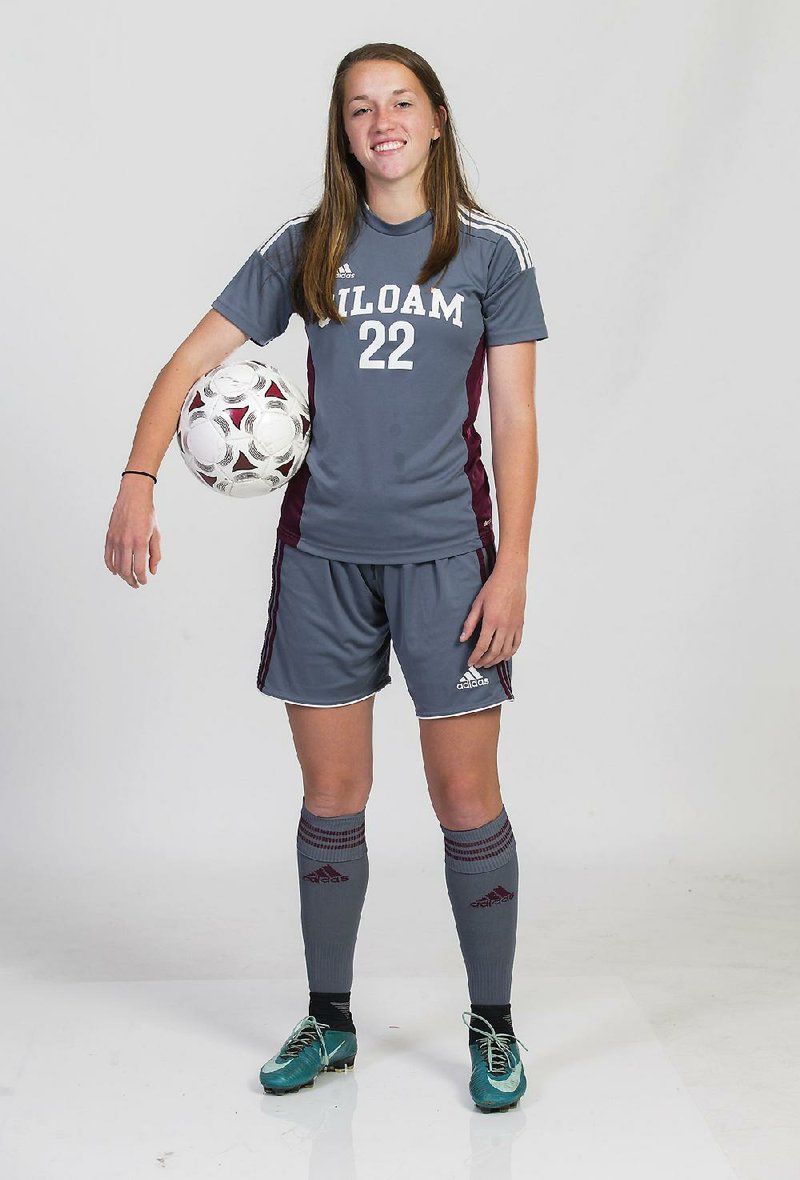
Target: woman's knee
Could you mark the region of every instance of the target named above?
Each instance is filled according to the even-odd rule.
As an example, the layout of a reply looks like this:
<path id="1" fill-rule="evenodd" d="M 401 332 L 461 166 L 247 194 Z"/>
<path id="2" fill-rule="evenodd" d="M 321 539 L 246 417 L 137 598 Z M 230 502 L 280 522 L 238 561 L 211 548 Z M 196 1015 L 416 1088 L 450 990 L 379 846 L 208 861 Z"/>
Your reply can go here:
<path id="1" fill-rule="evenodd" d="M 498 815 L 502 807 L 497 761 L 500 711 L 498 707 L 450 718 L 420 719 L 420 732 L 423 760 L 429 795 L 438 819 L 445 827 L 460 829 L 479 827 Z"/>
<path id="2" fill-rule="evenodd" d="M 502 809 L 503 805 L 499 784 L 457 784 L 450 787 L 428 786 L 430 799 L 437 818 L 444 827 L 456 830 L 467 830 L 480 827 L 497 817 Z"/>
<path id="3" fill-rule="evenodd" d="M 324 708 L 286 704 L 297 756 L 302 770 L 305 806 L 314 814 L 328 816 L 356 813 L 365 807 L 371 790 L 373 773 L 372 728 L 374 697 L 347 706 Z"/>
<path id="4" fill-rule="evenodd" d="M 363 810 L 366 806 L 371 789 L 371 784 L 365 788 L 354 787 L 351 783 L 339 784 L 324 783 L 314 784 L 304 781 L 303 803 L 309 811 L 318 816 L 334 816 L 355 814 Z"/>

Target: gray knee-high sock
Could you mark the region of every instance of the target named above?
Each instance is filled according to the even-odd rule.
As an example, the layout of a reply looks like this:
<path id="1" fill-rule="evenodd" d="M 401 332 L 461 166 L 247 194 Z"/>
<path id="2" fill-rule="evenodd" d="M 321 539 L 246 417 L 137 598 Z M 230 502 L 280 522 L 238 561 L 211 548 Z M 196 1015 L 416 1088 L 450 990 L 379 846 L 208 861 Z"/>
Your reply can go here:
<path id="1" fill-rule="evenodd" d="M 440 824 L 444 838 L 446 882 L 467 973 L 471 1004 L 493 1005 L 510 1004 L 512 973 L 516 942 L 517 916 L 518 864 L 515 837 L 504 806 L 499 815 L 481 827 L 467 830 L 448 829 Z"/>
<path id="2" fill-rule="evenodd" d="M 325 992 L 349 992 L 352 986 L 354 950 L 368 881 L 368 852 L 365 837 L 365 808 L 357 813 L 328 817 L 317 816 L 307 809 L 303 801 L 297 832 L 297 857 L 300 891 L 301 917 L 309 990 Z"/>

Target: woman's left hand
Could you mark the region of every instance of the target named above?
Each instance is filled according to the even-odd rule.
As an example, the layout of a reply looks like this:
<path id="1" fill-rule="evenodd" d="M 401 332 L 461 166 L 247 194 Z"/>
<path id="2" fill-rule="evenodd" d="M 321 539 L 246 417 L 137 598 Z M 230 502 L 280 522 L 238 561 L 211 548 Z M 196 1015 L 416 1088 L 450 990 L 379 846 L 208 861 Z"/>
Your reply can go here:
<path id="1" fill-rule="evenodd" d="M 510 566 L 501 566 L 496 563 L 493 571 L 481 588 L 474 600 L 460 637 L 460 642 L 466 642 L 481 619 L 481 624 L 477 642 L 468 661 L 471 666 L 492 666 L 510 658 L 520 646 L 522 635 L 526 597 L 526 572 Z"/>

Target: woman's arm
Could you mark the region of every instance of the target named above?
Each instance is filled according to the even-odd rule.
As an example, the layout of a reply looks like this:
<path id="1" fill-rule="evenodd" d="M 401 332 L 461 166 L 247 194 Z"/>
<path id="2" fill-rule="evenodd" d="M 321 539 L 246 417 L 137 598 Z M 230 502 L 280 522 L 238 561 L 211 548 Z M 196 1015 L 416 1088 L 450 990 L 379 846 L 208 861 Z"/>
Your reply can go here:
<path id="1" fill-rule="evenodd" d="M 528 553 L 538 473 L 538 448 L 534 398 L 536 341 L 526 341 L 512 344 L 488 346 L 487 361 L 491 417 L 492 461 L 495 483 L 500 534 L 494 568 L 473 602 L 459 640 L 466 643 L 480 621 L 480 630 L 468 661 L 474 666 L 492 666 L 511 658 L 520 645 L 524 623 Z"/>
<path id="2" fill-rule="evenodd" d="M 159 373 L 141 412 L 126 467 L 148 471 L 156 475 L 168 447 L 176 431 L 180 412 L 187 393 L 198 379 L 218 365 L 247 339 L 246 334 L 213 309 L 208 311 Z M 131 483 L 152 492 L 152 481 L 137 476 Z"/>
<path id="3" fill-rule="evenodd" d="M 538 477 L 538 446 L 535 404 L 536 340 L 517 343 L 491 346 L 487 350 L 487 371 L 491 419 L 492 465 L 496 494 L 499 529 L 496 566 L 515 570 L 524 577 L 527 573 L 529 548 Z"/>
<path id="4" fill-rule="evenodd" d="M 155 476 L 177 427 L 180 411 L 187 394 L 197 380 L 219 364 L 247 339 L 247 335 L 212 308 L 179 347 L 158 375 L 140 414 L 126 469 L 149 472 Z M 120 477 L 120 486 L 106 533 L 104 560 L 109 572 L 118 575 L 134 589 L 146 583 L 147 567 L 154 575 L 161 558 L 160 535 L 154 511 L 154 482 L 144 475 L 129 474 Z"/>

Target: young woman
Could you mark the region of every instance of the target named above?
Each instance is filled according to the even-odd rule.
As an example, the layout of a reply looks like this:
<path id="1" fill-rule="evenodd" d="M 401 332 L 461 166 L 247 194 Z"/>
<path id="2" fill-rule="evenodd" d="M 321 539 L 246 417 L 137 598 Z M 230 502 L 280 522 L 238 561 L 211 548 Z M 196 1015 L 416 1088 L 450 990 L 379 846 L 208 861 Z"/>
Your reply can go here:
<path id="1" fill-rule="evenodd" d="M 538 459 L 534 398 L 536 341 L 547 337 L 531 254 L 521 232 L 480 208 L 465 183 L 449 107 L 438 78 L 425 59 L 400 45 L 376 43 L 349 52 L 338 65 L 331 93 L 323 197 L 315 209 L 284 222 L 250 255 L 159 375 L 142 414 L 106 539 L 106 566 L 133 587 L 145 582 L 147 552 L 153 575 L 162 555 L 153 505 L 153 483 L 188 387 L 248 339 L 264 346 L 284 331 L 294 311 L 305 320 L 312 439 L 305 463 L 285 488 L 272 562 L 272 589 L 256 684 L 262 693 L 284 701 L 304 782 L 296 844 L 310 1008 L 259 1075 L 265 1091 L 280 1094 L 310 1085 L 321 1070 L 344 1070 L 354 1063 L 358 1044 L 350 1006 L 354 951 L 368 879 L 365 811 L 372 784 L 372 725 L 375 694 L 389 683 L 390 643 L 396 651 L 417 714 L 428 791 L 443 834 L 445 878 L 467 974 L 471 1096 L 481 1110 L 514 1107 L 527 1086 L 509 1006 L 517 921 L 518 864 L 514 833 L 501 796 L 497 765 L 501 703 L 511 699 L 511 658 L 521 642 Z M 491 494 L 474 425 L 486 366 L 501 544 L 495 548 Z"/>

